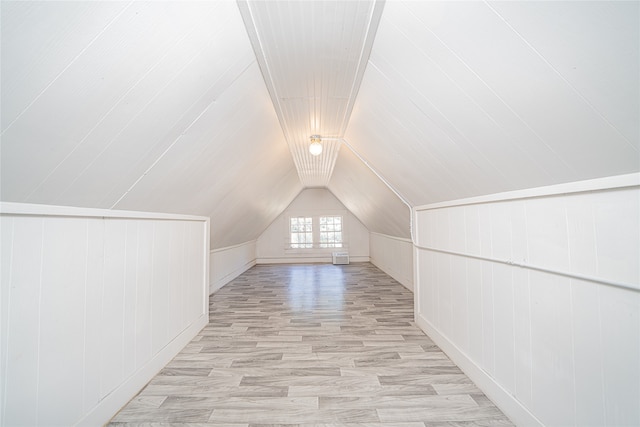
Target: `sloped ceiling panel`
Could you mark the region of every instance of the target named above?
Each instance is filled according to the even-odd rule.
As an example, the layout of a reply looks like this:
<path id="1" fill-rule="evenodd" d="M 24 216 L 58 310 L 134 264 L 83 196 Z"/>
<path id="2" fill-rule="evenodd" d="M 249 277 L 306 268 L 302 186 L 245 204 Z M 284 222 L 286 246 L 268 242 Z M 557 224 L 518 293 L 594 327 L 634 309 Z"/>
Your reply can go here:
<path id="1" fill-rule="evenodd" d="M 3 201 L 213 215 L 214 248 L 254 239 L 302 189 L 267 92 L 235 2 L 2 2 L 2 105 L 1 188 Z M 222 202 L 234 210 L 251 213 L 233 225 L 239 232 L 224 229 L 232 213 L 218 209 Z M 255 201 L 264 202 L 257 209 Z"/>
<path id="2" fill-rule="evenodd" d="M 303 185 L 307 187 L 322 187 L 328 184 L 340 147 L 339 139 L 344 134 L 365 68 L 383 7 L 383 3 L 379 1 L 243 1 L 238 2 L 250 38 Z M 323 139 L 323 153 L 318 156 L 311 155 L 308 149 L 312 135 L 320 135 Z"/>
<path id="3" fill-rule="evenodd" d="M 402 238 L 411 238 L 410 231 L 410 219 L 411 213 L 409 207 L 370 169 L 347 147 L 343 147 L 337 160 L 328 188 L 370 231 Z"/>
<path id="4" fill-rule="evenodd" d="M 413 205 L 638 171 L 640 167 L 638 131 L 639 17 L 638 2 L 388 2 L 384 13 L 346 136 L 351 145 Z"/>
<path id="5" fill-rule="evenodd" d="M 22 115 L 65 70 L 71 64 L 111 26 L 126 13 L 128 6 L 126 2 L 106 2 L 100 3 L 78 2 L 18 2 L 2 1 L 1 6 L 2 54 L 2 114 L 1 121 L 3 134 Z"/>
<path id="6" fill-rule="evenodd" d="M 115 206 L 120 209 L 149 209 L 162 212 L 188 212 L 208 215 L 212 217 L 211 231 L 213 247 L 223 247 L 254 239 L 281 213 L 302 188 L 257 65 L 254 63 L 207 109 L 166 153 L 141 178 Z"/>

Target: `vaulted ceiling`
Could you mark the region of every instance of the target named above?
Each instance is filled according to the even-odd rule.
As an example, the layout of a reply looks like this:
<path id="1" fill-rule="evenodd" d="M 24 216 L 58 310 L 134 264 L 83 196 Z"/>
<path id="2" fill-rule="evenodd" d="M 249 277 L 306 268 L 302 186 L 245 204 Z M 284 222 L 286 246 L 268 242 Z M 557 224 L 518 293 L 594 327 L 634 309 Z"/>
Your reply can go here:
<path id="1" fill-rule="evenodd" d="M 307 187 L 324 187 L 328 185 L 368 59 L 384 3 L 365 1 L 311 1 L 285 2 L 239 1 L 239 6 L 260 67 L 302 183 Z M 324 147 L 322 156 L 309 154 L 310 136 L 320 136 Z"/>
<path id="2" fill-rule="evenodd" d="M 304 187 L 327 187 L 372 231 L 409 237 L 409 206 L 498 192 L 640 171 L 639 2 L 613 1 L 560 2 L 338 1 L 265 2 L 261 1 L 157 1 L 29 2 L 1 1 L 1 201 L 198 214 L 212 217 L 212 247 L 222 247 L 255 239 Z M 316 158 L 307 152 L 310 135 L 322 135 L 324 152 Z"/>

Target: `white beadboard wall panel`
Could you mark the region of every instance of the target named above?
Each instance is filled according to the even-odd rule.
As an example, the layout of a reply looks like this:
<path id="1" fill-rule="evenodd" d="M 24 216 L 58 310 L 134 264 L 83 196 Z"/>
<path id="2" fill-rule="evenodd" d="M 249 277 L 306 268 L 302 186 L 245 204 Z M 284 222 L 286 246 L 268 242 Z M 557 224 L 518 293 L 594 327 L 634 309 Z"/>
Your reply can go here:
<path id="1" fill-rule="evenodd" d="M 369 235 L 369 251 L 370 261 L 379 268 L 404 286 L 409 290 L 413 290 L 413 245 L 411 240 L 382 234 L 371 231 Z"/>
<path id="2" fill-rule="evenodd" d="M 382 234 L 406 239 L 410 238 L 410 220 L 411 214 L 410 209 L 395 192 L 386 185 L 349 147 L 345 146 L 340 152 L 334 168 L 328 188 L 370 231 Z"/>
<path id="3" fill-rule="evenodd" d="M 632 425 L 640 423 L 640 408 L 637 403 L 640 399 L 640 366 L 638 362 L 640 358 L 640 294 L 636 292 L 632 294 L 625 290 L 610 288 L 603 288 L 599 290 L 599 311 L 601 315 L 601 324 L 600 337 L 602 345 L 603 356 L 602 372 L 604 387 L 604 413 L 605 423 L 609 425 Z"/>
<path id="4" fill-rule="evenodd" d="M 640 374 L 640 252 L 640 174 L 626 175 L 415 207 L 416 320 L 518 425 L 634 425 L 640 423 L 640 384 L 637 380 Z"/>
<path id="5" fill-rule="evenodd" d="M 495 294 L 494 290 L 493 271 L 492 266 L 485 263 L 481 263 L 481 276 L 482 311 L 483 315 L 482 320 L 483 352 L 483 359 L 485 363 L 486 369 L 490 376 L 495 376 L 496 366 L 496 356 L 495 337 L 496 317 L 494 308 L 495 304 L 494 302 Z M 439 254 L 447 259 L 445 254 Z M 438 304 L 436 301 L 434 304 Z"/>
<path id="6" fill-rule="evenodd" d="M 187 283 L 193 283 L 200 280 L 200 271 L 204 269 L 206 272 L 206 276 L 205 280 L 208 280 L 210 265 L 209 260 L 200 256 L 200 250 L 196 243 L 199 242 L 202 236 L 201 231 L 196 224 L 191 224 L 187 226 L 188 240 L 186 244 L 186 248 L 183 254 L 186 261 L 185 267 L 187 268 L 185 279 Z M 187 300 L 184 306 L 186 310 L 184 320 L 186 325 L 189 314 L 195 312 L 200 309 L 200 295 L 202 291 L 200 288 L 194 286 L 188 288 L 185 296 Z M 208 313 L 208 293 L 204 295 L 205 307 L 205 313 Z M 206 249 L 210 249 L 209 244 Z M 210 231 L 207 233 L 210 235 Z"/>
<path id="7" fill-rule="evenodd" d="M 513 323 L 514 335 L 513 339 L 514 355 L 514 385 L 515 393 L 519 400 L 526 407 L 532 407 L 532 385 L 533 377 L 531 326 L 531 314 L 532 308 L 531 301 L 530 276 L 524 269 L 512 269 L 514 287 L 513 288 L 513 314 L 514 318 Z M 479 339 L 482 339 L 482 328 L 478 331 L 480 334 Z M 473 304 L 477 309 L 482 310 L 477 304 Z M 480 263 L 483 261 L 473 260 L 474 262 Z"/>
<path id="8" fill-rule="evenodd" d="M 170 234 L 170 247 L 175 249 L 169 256 L 176 261 L 168 263 L 168 272 L 169 290 L 168 288 L 169 314 L 167 317 L 168 324 L 167 333 L 169 337 L 173 337 L 184 328 L 183 319 L 184 300 L 183 302 L 184 295 L 180 288 L 185 279 L 184 274 L 184 267 L 186 263 L 185 256 L 184 239 L 182 236 L 186 234 L 183 227 L 172 227 Z"/>
<path id="9" fill-rule="evenodd" d="M 638 4 L 634 2 L 512 2 L 390 2 L 386 4 L 369 62 L 345 137 L 351 146 L 377 170 L 412 206 L 499 192 L 637 172 L 640 168 L 638 129 L 634 120 L 640 113 L 637 95 L 640 42 Z"/>
<path id="10" fill-rule="evenodd" d="M 541 265 L 558 270 L 565 271 L 569 270 L 569 248 L 567 234 L 567 220 L 564 206 L 566 202 L 563 198 L 544 198 L 527 200 L 525 204 L 527 223 L 527 231 L 528 257 L 530 264 Z"/>
<path id="11" fill-rule="evenodd" d="M 610 277 L 615 280 L 636 283 L 640 282 L 640 275 L 637 265 L 639 255 L 637 241 L 631 240 L 628 236 L 640 236 L 640 225 L 638 221 L 640 214 L 639 204 L 640 196 L 631 194 L 626 190 L 620 191 L 599 193 L 593 200 L 594 205 L 593 210 L 596 247 L 597 274 L 606 277 Z M 580 253 L 582 249 L 578 245 L 570 248 L 574 252 Z M 622 216 L 619 211 L 626 212 Z"/>
<path id="12" fill-rule="evenodd" d="M 331 262 L 333 251 L 345 251 L 349 252 L 351 262 L 369 261 L 369 231 L 328 189 L 304 189 L 283 212 L 275 219 L 256 241 L 256 263 L 261 264 L 271 263 L 316 262 Z M 289 216 L 318 216 L 325 215 L 343 215 L 343 235 L 345 247 L 338 248 L 288 249 Z"/>
<path id="13" fill-rule="evenodd" d="M 476 282 L 482 279 L 482 265 L 478 260 L 472 259 L 467 259 L 465 269 L 467 285 L 467 296 L 468 300 L 467 307 L 467 313 L 468 319 L 480 319 L 480 322 L 467 322 L 468 335 L 469 339 L 468 350 L 471 357 L 475 359 L 483 359 L 483 349 L 485 345 L 482 332 L 483 328 L 482 320 L 484 315 L 482 304 L 472 303 L 475 301 L 481 301 L 483 296 L 483 286 L 477 286 Z M 430 300 L 431 305 L 435 305 L 437 300 Z M 432 268 L 428 264 L 425 268 Z M 424 267 L 419 267 L 424 271 Z"/>
<path id="14" fill-rule="evenodd" d="M 151 222 L 143 222 L 138 225 L 137 230 L 138 242 L 136 250 L 136 274 L 135 279 L 137 283 L 135 296 L 135 300 L 138 302 L 134 320 L 135 330 L 135 337 L 137 344 L 135 347 L 135 362 L 136 366 L 143 361 L 149 359 L 153 353 L 152 348 L 152 304 L 151 304 L 155 281 L 153 274 L 154 256 L 154 247 L 146 243 L 154 240 L 154 224 Z M 190 306 L 187 312 L 192 312 L 198 307 Z M 192 283 L 194 277 L 189 277 L 186 283 Z M 190 295 L 188 299 L 190 302 L 194 298 Z M 189 254 L 192 256 L 197 260 L 197 255 Z M 190 266 L 190 270 L 196 267 Z"/>
<path id="15" fill-rule="evenodd" d="M 38 361 L 36 368 L 38 380 L 38 403 L 37 418 L 38 424 L 63 425 L 82 417 L 82 393 L 83 377 L 78 371 L 78 366 L 82 366 L 84 349 L 84 321 L 85 283 L 87 227 L 85 223 L 76 224 L 77 219 L 61 218 L 55 221 L 45 220 L 42 244 L 42 258 L 41 285 L 38 297 L 39 302 L 38 313 L 39 320 Z M 65 392 L 61 392 L 62 384 Z M 22 238 L 16 235 L 16 239 Z"/>
<path id="16" fill-rule="evenodd" d="M 87 256 L 86 275 L 86 283 L 91 285 L 85 287 L 85 299 L 84 332 L 85 354 L 81 370 L 85 371 L 83 389 L 83 414 L 89 413 L 93 408 L 98 406 L 103 396 L 101 391 L 102 379 L 100 366 L 103 355 L 102 345 L 103 341 L 103 307 L 105 283 L 105 224 L 101 221 L 90 221 L 86 221 L 87 231 L 86 252 Z M 138 359 L 135 364 L 139 365 L 151 357 L 150 347 L 147 356 L 144 360 Z M 144 311 L 144 304 L 140 298 L 139 312 Z M 144 342 L 141 338 L 136 349 L 144 347 Z M 143 222 L 141 226 L 153 226 L 151 222 Z M 145 284 L 139 283 L 140 288 Z M 146 297 L 151 298 L 150 292 Z"/>
<path id="17" fill-rule="evenodd" d="M 256 240 L 229 247 L 212 250 L 210 253 L 210 269 L 209 294 L 212 294 L 235 278 L 256 264 Z"/>
<path id="18" fill-rule="evenodd" d="M 104 225 L 104 280 L 101 298 L 101 325 L 109 324 L 114 319 L 123 319 L 101 332 L 101 353 L 100 365 L 104 367 L 100 372 L 100 391 L 101 397 L 110 393 L 117 387 L 123 377 L 124 371 L 122 356 L 124 335 L 124 296 L 125 286 L 124 282 L 126 262 L 126 221 L 107 221 Z M 154 285 L 158 292 L 154 305 L 160 305 L 163 299 L 162 285 L 166 278 L 164 274 Z M 158 241 L 158 253 L 165 249 L 161 241 Z M 158 255 L 158 261 L 166 265 L 169 260 L 163 259 Z M 159 326 L 155 331 L 162 330 Z M 159 324 L 164 321 L 159 319 Z M 155 347 L 154 352 L 159 349 Z"/>
<path id="19" fill-rule="evenodd" d="M 455 338 L 456 342 L 461 342 L 467 349 L 469 345 L 468 327 L 467 329 L 468 319 L 468 300 L 467 296 L 468 292 L 466 269 L 466 259 L 451 259 L 450 267 L 451 285 L 449 290 L 451 295 L 451 335 Z"/>
<path id="20" fill-rule="evenodd" d="M 575 371 L 599 373 L 592 375 L 581 375 L 575 377 L 575 388 L 576 424 L 598 426 L 605 425 L 604 397 L 605 393 L 603 378 L 601 371 L 604 361 L 603 356 L 605 351 L 610 350 L 603 348 L 600 320 L 594 313 L 599 313 L 599 296 L 600 290 L 597 284 L 576 280 L 571 282 L 572 305 L 575 335 L 573 341 L 575 360 Z"/>
<path id="21" fill-rule="evenodd" d="M 136 329 L 135 325 L 136 311 L 136 297 L 137 291 L 136 286 L 138 263 L 137 255 L 138 241 L 138 229 L 137 224 L 132 224 L 129 220 L 126 225 L 126 245 L 125 250 L 128 258 L 133 258 L 134 262 L 126 262 L 124 281 L 124 312 L 123 321 L 124 327 L 123 340 L 123 350 L 122 355 L 124 376 L 129 377 L 135 371 L 135 363 Z M 182 305 L 182 301 L 177 301 L 177 304 Z M 183 262 L 183 260 L 177 260 L 177 262 Z"/>
<path id="22" fill-rule="evenodd" d="M 10 420 L 19 421 L 24 425 L 36 425 L 38 413 L 38 376 L 40 321 L 41 284 L 42 272 L 44 221 L 41 217 L 28 222 L 16 218 L 4 217 L 0 217 L 2 224 L 3 261 L 9 260 L 1 266 L 4 271 L 10 271 L 7 276 L 3 275 L 2 290 L 2 299 L 8 306 L 6 328 L 3 328 L 2 349 L 3 370 L 3 424 L 8 424 Z M 26 283 L 30 286 L 11 286 L 12 283 Z M 30 411 L 23 411 L 28 407 Z"/>
<path id="23" fill-rule="evenodd" d="M 0 235 L 7 236 L 6 239 L 0 239 L 0 283 L 9 283 L 11 276 L 11 269 L 5 266 L 11 265 L 11 248 L 10 244 L 13 238 L 13 220 L 9 219 L 6 221 L 0 221 Z M 6 355 L 6 351 L 8 344 L 8 325 L 10 312 L 8 300 L 2 292 L 0 302 L 0 372 L 4 373 L 7 372 L 6 367 L 7 362 Z M 0 412 L 0 419 L 3 417 Z"/>
<path id="24" fill-rule="evenodd" d="M 575 425 L 574 404 L 558 405 L 557 402 L 575 402 L 575 397 L 573 360 L 574 356 L 572 351 L 571 310 L 566 308 L 572 306 L 570 295 L 570 280 L 554 275 L 535 271 L 529 272 L 531 315 L 532 386 L 532 410 L 545 425 Z"/>
<path id="25" fill-rule="evenodd" d="M 2 280 L 2 300 L 7 308 L 2 331 L 2 425 L 102 425 L 143 386 L 207 322 L 208 246 L 208 219 L 204 217 L 173 216 L 75 208 L 58 208 L 41 205 L 3 204 L 1 214 L 3 271 Z M 72 215 L 61 214 L 60 209 Z"/>

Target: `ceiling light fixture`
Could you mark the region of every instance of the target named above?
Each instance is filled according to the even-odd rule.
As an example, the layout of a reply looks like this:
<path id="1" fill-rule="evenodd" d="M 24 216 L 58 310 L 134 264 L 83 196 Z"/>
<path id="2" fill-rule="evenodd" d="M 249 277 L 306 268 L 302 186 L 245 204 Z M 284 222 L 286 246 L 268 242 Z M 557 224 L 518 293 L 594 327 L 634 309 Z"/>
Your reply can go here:
<path id="1" fill-rule="evenodd" d="M 321 137 L 318 135 L 313 135 L 310 137 L 311 143 L 309 146 L 309 151 L 312 155 L 317 156 L 321 154 L 323 149 L 321 142 Z"/>

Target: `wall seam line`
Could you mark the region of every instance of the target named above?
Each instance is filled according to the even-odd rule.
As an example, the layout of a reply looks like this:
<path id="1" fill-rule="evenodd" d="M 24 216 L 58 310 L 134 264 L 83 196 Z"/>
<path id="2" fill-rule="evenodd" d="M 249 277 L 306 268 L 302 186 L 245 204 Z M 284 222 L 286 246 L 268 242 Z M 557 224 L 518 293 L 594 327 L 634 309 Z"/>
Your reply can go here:
<path id="1" fill-rule="evenodd" d="M 558 270 L 548 268 L 525 263 L 521 263 L 509 260 L 498 259 L 465 253 L 422 246 L 415 243 L 416 248 L 423 250 L 458 256 L 508 265 L 562 276 L 566 277 L 610 286 L 633 291 L 640 292 L 640 287 L 637 285 L 610 280 L 600 277 L 584 275 L 576 273 Z"/>

